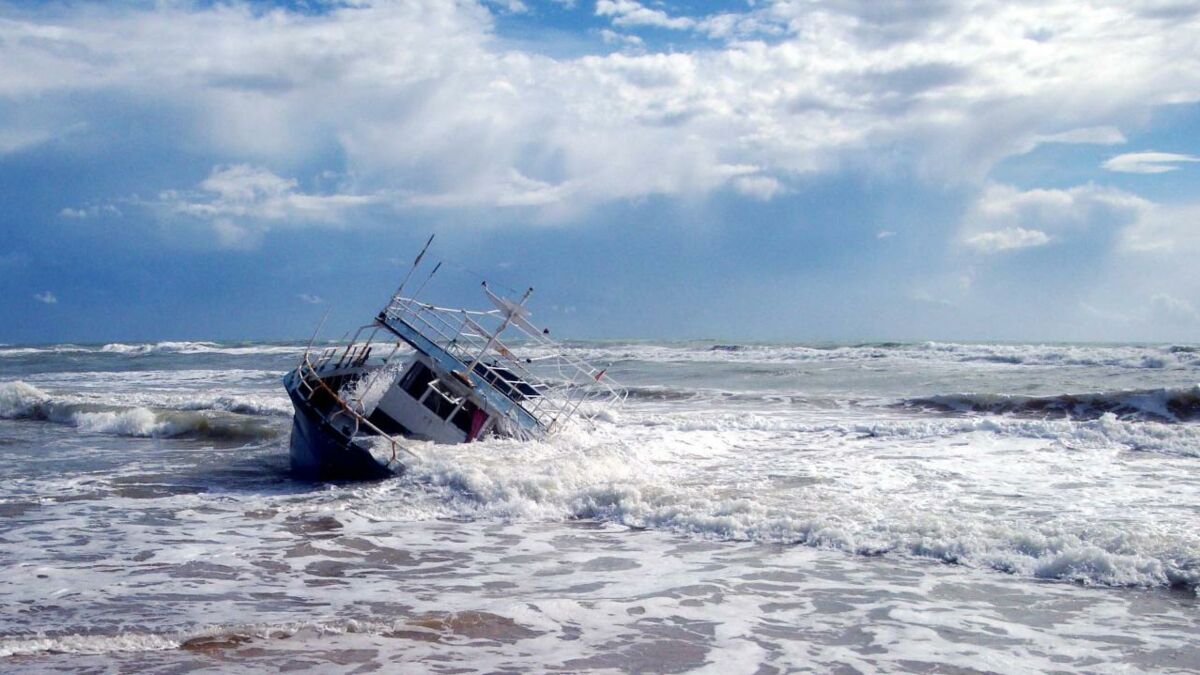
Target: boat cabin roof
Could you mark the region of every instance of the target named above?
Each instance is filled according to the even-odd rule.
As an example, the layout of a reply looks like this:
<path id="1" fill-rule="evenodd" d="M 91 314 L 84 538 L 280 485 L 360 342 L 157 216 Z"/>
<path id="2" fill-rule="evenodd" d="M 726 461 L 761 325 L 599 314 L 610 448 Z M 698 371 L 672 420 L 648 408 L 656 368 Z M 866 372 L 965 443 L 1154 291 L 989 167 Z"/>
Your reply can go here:
<path id="1" fill-rule="evenodd" d="M 489 367 L 498 372 L 503 368 L 476 363 L 474 372 L 468 373 L 466 364 L 442 346 L 427 336 L 403 318 L 386 312 L 381 312 L 376 322 L 429 358 L 434 370 L 445 374 L 458 373 L 458 379 L 469 378 L 474 392 L 483 399 L 485 406 L 499 412 L 528 431 L 535 431 L 545 426 L 540 419 L 527 410 L 514 398 L 527 399 L 532 397 L 521 386 L 537 391 L 527 383 L 511 384 L 519 380 L 511 370 L 503 369 L 505 373 L 513 375 L 513 380 L 501 374 L 499 378 L 486 378 Z"/>

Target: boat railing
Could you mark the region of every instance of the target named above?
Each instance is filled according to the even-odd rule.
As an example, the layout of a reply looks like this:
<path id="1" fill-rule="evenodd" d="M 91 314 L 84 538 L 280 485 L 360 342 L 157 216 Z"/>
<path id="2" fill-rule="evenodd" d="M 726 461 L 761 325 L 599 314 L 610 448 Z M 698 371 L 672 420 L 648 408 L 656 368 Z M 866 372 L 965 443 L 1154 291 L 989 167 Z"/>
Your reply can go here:
<path id="1" fill-rule="evenodd" d="M 338 415 L 347 414 L 354 422 L 354 429 L 350 436 L 353 440 L 361 429 L 365 427 L 381 438 L 389 442 L 391 453 L 391 464 L 397 460 L 397 450 L 419 459 L 418 455 L 403 445 L 394 437 L 386 433 L 352 406 L 346 402 L 341 395 L 326 384 L 317 370 L 330 361 L 342 347 L 335 346 L 325 348 L 314 364 L 310 357 L 312 352 L 306 349 L 296 372 L 299 387 L 307 391 L 305 399 L 309 401 L 320 391 L 329 396 L 336 404 L 339 410 L 325 419 L 331 423 Z M 354 345 L 348 345 L 344 352 L 349 353 Z M 324 411 L 318 411 L 324 417 Z"/>
<path id="2" fill-rule="evenodd" d="M 468 367 L 535 419 L 543 429 L 550 430 L 574 416 L 585 402 L 592 401 L 614 404 L 625 400 L 624 390 L 601 369 L 574 355 L 567 353 L 561 345 L 525 321 L 511 323 L 500 310 L 480 311 L 440 307 L 396 294 L 385 308 L 384 315 L 389 319 L 404 322 Z M 506 330 L 515 330 L 521 348 L 544 351 L 535 358 L 520 359 L 499 336 Z"/>

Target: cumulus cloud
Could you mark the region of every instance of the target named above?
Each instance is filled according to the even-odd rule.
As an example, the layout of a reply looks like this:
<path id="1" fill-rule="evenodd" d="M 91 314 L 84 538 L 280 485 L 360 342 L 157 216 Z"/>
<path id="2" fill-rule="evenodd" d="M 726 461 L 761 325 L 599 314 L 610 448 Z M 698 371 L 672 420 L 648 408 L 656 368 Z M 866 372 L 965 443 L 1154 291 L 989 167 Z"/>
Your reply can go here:
<path id="1" fill-rule="evenodd" d="M 198 194 L 176 194 L 180 213 L 209 218 L 234 241 L 254 220 L 279 223 L 294 217 L 328 223 L 364 194 L 397 207 L 499 206 L 567 213 L 599 203 L 655 195 L 696 195 L 728 186 L 752 198 L 775 198 L 792 175 L 850 169 L 904 171 L 938 181 L 977 181 L 999 160 L 1047 142 L 1116 143 L 1122 127 L 1158 104 L 1200 99 L 1200 57 L 1194 48 L 1200 15 L 1182 14 L 1167 21 L 1139 5 L 1007 2 L 898 4 L 848 0 L 826 3 L 778 0 L 709 16 L 683 16 L 633 0 L 600 0 L 594 10 L 616 27 L 692 30 L 714 39 L 702 48 L 554 57 L 496 37 L 491 3 L 435 0 L 361 1 L 313 14 L 234 3 L 98 5 L 72 12 L 50 6 L 39 12 L 0 10 L 0 60 L 23 65 L 0 74 L 0 99 L 66 124 L 167 115 L 180 143 L 219 158 L 225 168 L 267 166 L 298 179 L 215 175 Z M 332 162 L 355 181 L 344 197 L 298 187 Z M 727 170 L 730 166 L 756 166 L 760 180 Z M 226 191 L 223 180 L 240 180 L 249 193 Z M 93 104 L 100 100 L 120 100 L 111 111 Z M 900 158 L 901 167 L 885 166 L 880 156 Z"/>
<path id="2" fill-rule="evenodd" d="M 1200 203 L 1164 204 L 1145 202 L 1144 208 L 1140 209 L 1135 222 L 1121 233 L 1120 249 L 1131 253 L 1176 256 L 1191 258 L 1200 252 Z"/>
<path id="3" fill-rule="evenodd" d="M 50 291 L 44 291 L 33 295 L 33 298 L 37 301 L 44 304 L 57 304 L 58 300 L 55 294 Z"/>
<path id="4" fill-rule="evenodd" d="M 960 238 L 964 245 L 981 252 L 992 253 L 1044 245 L 1056 238 L 1069 238 L 1085 231 L 1115 232 L 1135 223 L 1151 205 L 1147 200 L 1117 189 L 1090 184 L 1066 189 L 1033 189 L 1023 191 L 1008 185 L 990 184 L 969 211 L 960 230 Z"/>
<path id="5" fill-rule="evenodd" d="M 1160 203 L 1116 189 L 1089 184 L 1066 189 L 1021 189 L 992 183 L 969 209 L 959 231 L 959 242 L 967 252 L 998 254 L 1052 244 L 1061 246 L 1059 254 L 1045 262 L 1051 266 L 1064 266 L 1063 286 L 1080 284 L 1077 305 L 1080 319 L 1095 322 L 1098 331 L 1127 339 L 1144 339 L 1147 334 L 1159 335 L 1159 339 L 1191 339 L 1200 320 L 1192 299 L 1200 296 L 1200 270 L 1193 261 L 1200 252 L 1200 202 Z M 979 259 L 966 259 L 967 264 L 979 264 Z M 996 283 L 1010 288 L 1010 280 Z"/>
<path id="6" fill-rule="evenodd" d="M 516 14 L 527 13 L 529 10 L 528 6 L 521 0 L 485 0 L 486 3 L 510 14 Z"/>
<path id="7" fill-rule="evenodd" d="M 90 218 L 94 218 L 102 216 L 119 217 L 123 215 L 119 208 L 112 204 L 106 204 L 104 205 L 92 205 L 78 208 L 66 207 L 60 210 L 59 215 L 64 218 L 81 220 Z"/>
<path id="8" fill-rule="evenodd" d="M 650 26 L 662 28 L 679 30 L 691 28 L 696 24 L 695 20 L 687 17 L 673 17 L 661 10 L 648 8 L 635 0 L 597 0 L 595 14 L 601 16 L 612 17 L 612 23 L 617 26 Z"/>
<path id="9" fill-rule="evenodd" d="M 1037 230 L 1029 230 L 1019 227 L 1012 227 L 1003 229 L 986 231 L 965 238 L 965 245 L 985 253 L 991 253 L 1040 246 L 1051 242 L 1050 238 L 1044 232 Z"/>
<path id="10" fill-rule="evenodd" d="M 319 296 L 313 294 L 303 293 L 297 296 L 300 301 L 309 304 L 320 304 L 324 303 L 324 299 Z"/>
<path id="11" fill-rule="evenodd" d="M 1183 154 L 1159 152 L 1138 152 L 1118 155 L 1109 159 L 1103 163 L 1102 167 L 1110 171 L 1128 173 L 1151 174 L 1162 173 L 1177 170 L 1180 163 L 1200 162 L 1200 157 Z"/>
<path id="12" fill-rule="evenodd" d="M 1156 293 L 1151 297 L 1150 306 L 1151 319 L 1172 323 L 1194 323 L 1199 316 L 1194 306 L 1189 302 L 1166 293 Z"/>
<path id="13" fill-rule="evenodd" d="M 348 211 L 378 202 L 381 198 L 377 195 L 336 194 L 316 194 L 300 191 L 297 180 L 281 177 L 262 167 L 240 164 L 215 166 L 208 177 L 199 184 L 199 189 L 190 191 L 165 191 L 150 205 L 168 213 L 195 217 L 210 222 L 222 244 L 233 247 L 245 247 L 256 243 L 258 236 L 272 225 L 284 223 L 293 226 L 313 224 L 340 225 Z"/>
<path id="14" fill-rule="evenodd" d="M 614 31 L 609 29 L 601 29 L 599 33 L 603 41 L 607 44 L 615 44 L 633 48 L 641 48 L 644 44 L 643 39 L 636 35 Z"/>
<path id="15" fill-rule="evenodd" d="M 763 201 L 769 201 L 782 190 L 782 186 L 778 180 L 770 176 L 756 175 L 746 175 L 734 179 L 734 187 L 741 194 Z"/>

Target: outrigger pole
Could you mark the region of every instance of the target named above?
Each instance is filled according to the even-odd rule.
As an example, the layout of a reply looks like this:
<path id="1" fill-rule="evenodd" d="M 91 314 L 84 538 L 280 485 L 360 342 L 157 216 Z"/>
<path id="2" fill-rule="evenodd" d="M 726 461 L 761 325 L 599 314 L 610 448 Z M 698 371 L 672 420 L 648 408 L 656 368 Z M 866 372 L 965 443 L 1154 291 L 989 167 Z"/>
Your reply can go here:
<path id="1" fill-rule="evenodd" d="M 394 295 L 398 296 L 404 287 L 408 282 L 434 239 L 435 234 L 431 234 L 426 243 L 414 260 L 408 272 L 397 290 Z"/>
<path id="2" fill-rule="evenodd" d="M 329 315 L 332 310 L 332 307 L 328 307 L 326 311 L 305 348 L 306 355 L 311 350 L 312 346 L 326 322 Z"/>
<path id="3" fill-rule="evenodd" d="M 412 296 L 414 299 L 420 296 L 420 294 L 428 283 L 440 268 L 443 263 L 439 261 L 435 266 L 426 279 Z"/>

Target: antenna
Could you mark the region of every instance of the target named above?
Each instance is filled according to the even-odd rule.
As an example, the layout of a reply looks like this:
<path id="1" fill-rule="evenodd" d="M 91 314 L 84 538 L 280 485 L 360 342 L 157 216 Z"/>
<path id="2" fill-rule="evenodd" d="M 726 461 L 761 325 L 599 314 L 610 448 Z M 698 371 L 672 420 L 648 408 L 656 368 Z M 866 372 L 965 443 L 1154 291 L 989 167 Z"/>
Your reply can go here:
<path id="1" fill-rule="evenodd" d="M 413 295 L 412 297 L 415 301 L 418 297 L 428 283 L 441 267 L 442 263 L 439 261 L 437 265 L 433 269 L 425 280 Z"/>
<path id="2" fill-rule="evenodd" d="M 408 282 L 434 239 L 435 234 L 431 234 L 424 246 L 414 260 L 408 272 L 395 292 L 395 296 L 399 296 L 399 295 L 404 287 Z"/>
<path id="3" fill-rule="evenodd" d="M 312 345 L 325 324 L 328 317 L 333 307 L 328 307 L 324 315 L 314 332 L 305 349 L 306 355 L 311 349 Z"/>

